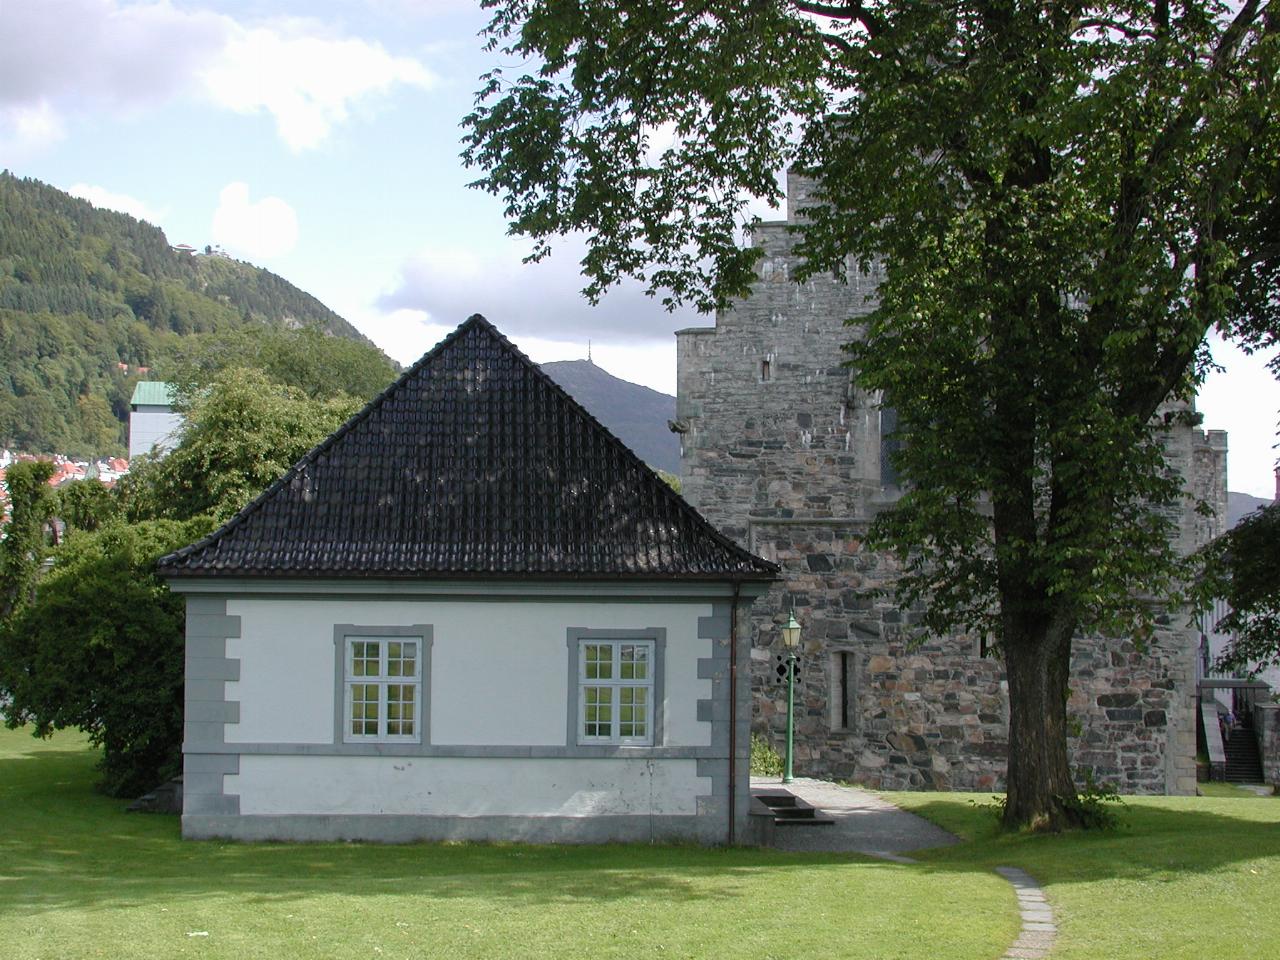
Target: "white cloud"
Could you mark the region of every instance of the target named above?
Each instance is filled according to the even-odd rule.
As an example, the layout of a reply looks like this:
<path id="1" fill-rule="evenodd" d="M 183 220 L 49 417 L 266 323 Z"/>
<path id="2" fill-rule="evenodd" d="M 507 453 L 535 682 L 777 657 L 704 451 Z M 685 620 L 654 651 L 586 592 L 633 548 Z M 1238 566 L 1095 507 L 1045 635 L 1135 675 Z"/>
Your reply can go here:
<path id="1" fill-rule="evenodd" d="M 130 3 L 123 0 L 35 0 L 6 4 L 0 38 L 0 140 L 35 145 L 48 141 L 67 116 L 105 108 L 128 111 L 178 98 L 196 98 L 242 114 L 265 112 L 274 118 L 280 138 L 295 151 L 317 146 L 355 111 L 402 86 L 431 89 L 437 78 L 414 58 L 393 55 L 375 41 L 334 35 L 315 20 L 281 19 L 249 24 L 210 10 L 172 7 L 168 2 Z"/>
<path id="2" fill-rule="evenodd" d="M 596 365 L 617 377 L 672 395 L 676 392 L 676 345 L 674 336 L 647 342 L 612 343 L 592 338 L 569 340 L 516 334 L 496 316 L 490 316 L 503 334 L 508 336 L 524 353 L 537 363 L 588 358 L 588 339 L 591 357 Z M 404 309 L 382 312 L 355 297 L 348 299 L 338 295 L 325 300 L 390 356 L 404 366 L 414 363 L 466 318 L 462 316 L 447 324 L 433 322 L 428 314 L 422 310 Z"/>
<path id="3" fill-rule="evenodd" d="M 1197 396 L 1197 409 L 1204 416 L 1204 429 L 1224 429 L 1228 431 L 1228 489 L 1270 499 L 1275 492 L 1277 421 L 1280 416 L 1280 385 L 1265 364 L 1275 352 L 1247 355 L 1239 348 L 1214 334 L 1209 338 L 1214 358 L 1225 370 L 1207 376 Z"/>
<path id="4" fill-rule="evenodd" d="M 50 101 L 79 99 L 128 105 L 164 100 L 187 88 L 192 73 L 224 48 L 234 23 L 230 18 L 200 10 L 176 10 L 167 3 L 123 4 L 113 0 L 41 0 L 5 4 L 4 29 L 0 33 L 0 101 L 21 105 Z"/>
<path id="5" fill-rule="evenodd" d="M 478 13 L 476 0 L 430 0 L 424 4 L 423 0 L 364 0 L 373 10 L 385 12 L 407 19 L 426 19 L 463 14 L 474 14 Z"/>
<path id="6" fill-rule="evenodd" d="M 629 280 L 611 289 L 597 306 L 592 306 L 579 292 L 585 284 L 578 262 L 584 250 L 581 239 L 559 241 L 552 256 L 539 263 L 524 264 L 514 243 L 482 254 L 456 247 L 426 249 L 402 263 L 398 284 L 377 303 L 384 310 L 423 310 L 430 322 L 450 329 L 473 313 L 482 313 L 510 336 L 580 344 L 584 356 L 587 339 L 600 343 L 631 343 L 668 340 L 675 329 L 711 322 L 688 309 L 669 314 L 658 299 L 645 296 L 642 285 Z"/>
<path id="7" fill-rule="evenodd" d="M 47 101 L 43 100 L 27 105 L 0 106 L 0 161 L 12 156 L 21 160 L 62 139 L 65 135 L 65 129 L 59 117 Z"/>
<path id="8" fill-rule="evenodd" d="M 111 191 L 101 186 L 79 183 L 71 186 L 67 192 L 74 196 L 82 198 L 99 208 L 113 210 L 128 214 L 139 220 L 158 225 L 163 218 L 164 212 L 152 208 L 144 201 L 130 195 Z"/>
<path id="9" fill-rule="evenodd" d="M 274 117 L 280 138 L 294 151 L 316 147 L 328 137 L 332 127 L 347 120 L 353 107 L 374 95 L 384 95 L 401 84 L 427 90 L 435 85 L 436 77 L 415 59 L 390 55 L 381 45 L 358 39 L 317 37 L 304 32 L 315 28 L 311 23 L 291 21 L 272 28 L 238 29 L 216 63 L 204 70 L 201 77 L 209 97 L 220 106 L 246 115 L 265 111 Z"/>
<path id="10" fill-rule="evenodd" d="M 411 365 L 448 333 L 453 328 L 432 322 L 424 311 L 404 309 L 385 312 L 369 304 L 366 299 L 358 297 L 347 298 L 330 296 L 324 301 L 356 327 L 390 357 L 405 366 Z"/>
<path id="11" fill-rule="evenodd" d="M 225 247 L 229 252 L 241 254 L 251 260 L 262 260 L 280 256 L 293 250 L 298 240 L 298 227 L 296 213 L 290 205 L 278 197 L 266 197 L 251 203 L 248 183 L 231 182 L 221 190 L 219 205 L 213 216 L 212 235 L 214 242 Z"/>

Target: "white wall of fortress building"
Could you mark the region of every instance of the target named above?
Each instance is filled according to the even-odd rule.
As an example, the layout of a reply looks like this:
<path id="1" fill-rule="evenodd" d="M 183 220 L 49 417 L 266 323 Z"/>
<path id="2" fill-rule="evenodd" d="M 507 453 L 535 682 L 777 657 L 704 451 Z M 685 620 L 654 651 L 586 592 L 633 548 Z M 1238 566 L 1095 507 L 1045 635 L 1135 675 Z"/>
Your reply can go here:
<path id="1" fill-rule="evenodd" d="M 154 448 L 162 451 L 169 449 L 176 443 L 183 426 L 184 420 L 181 414 L 173 412 L 169 406 L 149 405 L 138 405 L 131 411 L 129 425 L 129 444 L 128 451 L 130 459 L 140 455 L 152 453 Z"/>

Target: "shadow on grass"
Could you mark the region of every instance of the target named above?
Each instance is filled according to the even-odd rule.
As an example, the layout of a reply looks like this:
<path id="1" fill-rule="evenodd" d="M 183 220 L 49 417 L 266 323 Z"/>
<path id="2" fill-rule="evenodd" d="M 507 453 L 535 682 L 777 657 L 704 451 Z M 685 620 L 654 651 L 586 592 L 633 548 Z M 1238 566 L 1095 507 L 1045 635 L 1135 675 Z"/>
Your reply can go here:
<path id="1" fill-rule="evenodd" d="M 1271 805 L 1266 798 L 1127 797 L 1117 811 L 1121 823 L 1115 830 L 1076 832 L 1058 835 L 1001 832 L 993 815 L 957 799 L 911 802 L 910 810 L 964 837 L 960 845 L 928 851 L 922 855 L 935 867 L 979 867 L 985 870 L 1002 863 L 1044 870 L 1053 883 L 1092 882 L 1102 880 L 1159 880 L 1175 874 L 1209 873 L 1263 857 L 1280 857 L 1280 804 Z"/>
<path id="2" fill-rule="evenodd" d="M 325 894 L 356 898 L 412 893 L 434 898 L 491 900 L 516 906 L 618 902 L 630 899 L 696 901 L 734 900 L 759 887 L 761 870 L 785 885 L 789 874 L 804 874 L 808 883 L 830 870 L 832 884 L 853 865 L 867 870 L 899 870 L 903 867 L 845 854 L 793 854 L 769 850 L 630 845 L 415 844 L 393 845 L 341 843 L 305 844 L 182 841 L 178 817 L 127 813 L 126 803 L 93 792 L 93 755 L 85 751 L 35 749 L 0 759 L 0 913 L 31 914 L 68 908 L 106 909 L 230 895 L 245 903 L 276 904 Z"/>
<path id="3" fill-rule="evenodd" d="M 979 873 L 989 877 L 994 864 L 1021 865 L 1054 882 L 1089 882 L 1107 878 L 1148 879 L 1176 873 L 1212 871 L 1236 862 L 1280 855 L 1280 803 L 1268 808 L 1265 801 L 1160 798 L 1161 803 L 1127 803 L 1122 828 L 1114 832 L 1048 837 L 998 834 L 990 817 L 961 797 L 911 802 L 912 810 L 968 838 L 960 844 L 923 853 L 924 864 L 906 867 L 849 854 L 786 853 L 770 850 L 630 845 L 624 846 L 265 844 L 181 841 L 178 817 L 125 813 L 125 803 L 92 792 L 94 754 L 84 750 L 33 749 L 0 757 L 0 913 L 34 914 L 66 908 L 103 909 L 231 895 L 249 904 L 273 904 L 325 895 L 354 898 L 409 894 L 440 899 L 475 899 L 524 906 L 662 899 L 717 902 L 758 892 L 762 874 L 781 891 L 796 881 L 842 884 L 854 869 L 864 877 L 877 871 L 911 871 L 927 885 L 929 876 Z"/>

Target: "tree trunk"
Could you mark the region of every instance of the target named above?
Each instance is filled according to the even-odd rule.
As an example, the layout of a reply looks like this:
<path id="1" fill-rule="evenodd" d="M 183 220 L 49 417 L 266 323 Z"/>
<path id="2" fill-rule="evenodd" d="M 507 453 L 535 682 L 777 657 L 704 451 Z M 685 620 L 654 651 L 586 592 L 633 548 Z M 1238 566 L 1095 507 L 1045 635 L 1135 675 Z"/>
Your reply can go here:
<path id="1" fill-rule="evenodd" d="M 1067 754 L 1066 700 L 1068 692 L 1071 646 L 1074 624 L 1055 622 L 1041 628 L 1024 628 L 1019 635 L 1006 635 L 1004 651 L 1009 689 L 1010 714 L 1007 797 L 1003 820 L 1005 827 L 1052 831 L 1081 825 L 1076 799 L 1076 789 Z"/>

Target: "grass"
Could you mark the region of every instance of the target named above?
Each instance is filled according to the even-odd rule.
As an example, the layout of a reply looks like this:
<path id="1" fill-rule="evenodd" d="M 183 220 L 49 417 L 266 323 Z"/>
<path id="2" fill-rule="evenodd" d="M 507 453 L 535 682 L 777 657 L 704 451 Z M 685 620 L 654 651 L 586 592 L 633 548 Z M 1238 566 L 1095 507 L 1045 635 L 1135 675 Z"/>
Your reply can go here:
<path id="1" fill-rule="evenodd" d="M 793 958 L 994 958 L 1017 936 L 1017 909 L 1009 887 L 982 867 L 905 867 L 855 856 L 787 854 L 771 851 L 636 846 L 558 847 L 486 845 L 253 845 L 179 840 L 177 818 L 125 813 L 123 804 L 92 792 L 94 754 L 70 734 L 39 742 L 20 731 L 0 731 L 0 953 L 7 960 L 43 958 L 378 958 L 670 957 Z"/>
<path id="2" fill-rule="evenodd" d="M 920 865 L 898 865 L 859 857 L 667 846 L 546 847 L 493 845 L 256 845 L 180 841 L 176 818 L 133 814 L 91 790 L 94 756 L 77 737 L 62 734 L 48 743 L 0 729 L 0 953 L 8 960 L 43 958 L 373 958 L 638 957 L 996 959 L 1015 938 L 1019 922 L 1012 890 L 991 871 L 997 865 L 1022 866 L 1041 882 L 1056 913 L 1060 933 L 1053 960 L 1120 957 L 1225 960 L 1274 956 L 1280 928 L 1274 893 L 1280 883 L 1280 802 L 1258 797 L 1128 798 L 1116 832 L 1054 837 L 998 834 L 992 815 L 963 794 L 891 794 L 889 798 L 955 832 L 968 842 L 918 854 Z"/>
<path id="3" fill-rule="evenodd" d="M 1122 826 L 1116 831 L 1058 836 L 1006 835 L 998 833 L 991 812 L 962 801 L 963 795 L 890 793 L 889 799 L 944 826 L 970 842 L 919 854 L 932 867 L 981 870 L 1004 864 L 1023 867 L 1041 883 L 1055 912 L 1060 934 L 1052 960 L 1094 960 L 1098 958 L 1208 960 L 1274 957 L 1280 938 L 1280 911 L 1276 907 L 1276 892 L 1280 887 L 1280 802 L 1242 792 L 1232 797 L 1127 797 L 1120 811 Z"/>
<path id="4" fill-rule="evenodd" d="M 1224 782 L 1202 782 L 1197 785 L 1199 794 L 1206 797 L 1249 798 L 1256 798 L 1260 794 L 1232 783 Z"/>

